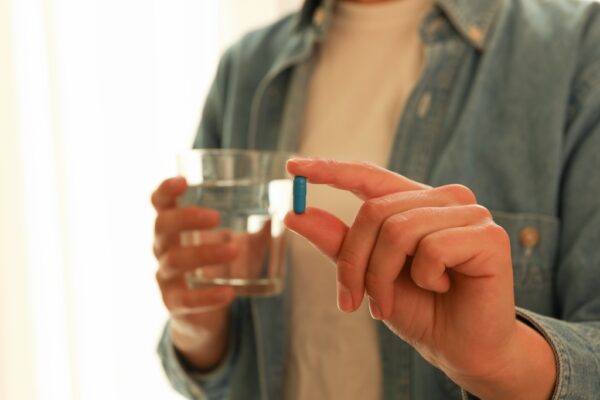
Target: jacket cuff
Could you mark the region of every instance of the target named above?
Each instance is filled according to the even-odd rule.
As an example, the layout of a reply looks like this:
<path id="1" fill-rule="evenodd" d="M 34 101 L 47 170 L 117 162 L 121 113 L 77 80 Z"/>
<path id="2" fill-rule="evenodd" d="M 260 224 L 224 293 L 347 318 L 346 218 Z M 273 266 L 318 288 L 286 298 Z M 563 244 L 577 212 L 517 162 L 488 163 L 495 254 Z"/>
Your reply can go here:
<path id="1" fill-rule="evenodd" d="M 561 338 L 561 333 L 555 329 L 556 321 L 565 324 L 565 322 L 540 315 L 536 313 L 517 307 L 516 310 L 518 319 L 525 323 L 540 333 L 550 345 L 554 354 L 557 376 L 555 385 L 551 399 L 554 400 L 567 398 L 568 388 L 568 378 L 572 364 L 569 359 L 568 353 L 563 340 L 569 340 L 563 336 Z"/>
<path id="2" fill-rule="evenodd" d="M 600 386 L 599 380 L 600 372 L 600 321 L 596 320 L 588 321 L 571 322 L 545 316 L 526 310 L 518 308 L 517 313 L 521 320 L 528 323 L 540 332 L 552 346 L 557 364 L 557 380 L 552 400 L 588 399 L 598 393 Z"/>
<path id="3" fill-rule="evenodd" d="M 516 312 L 517 319 L 526 324 L 541 334 L 551 346 L 555 357 L 557 376 L 556 382 L 551 400 L 566 399 L 567 392 L 565 378 L 565 369 L 569 369 L 570 365 L 567 359 L 567 353 L 561 341 L 557 332 L 543 320 L 548 318 L 524 309 L 517 307 Z M 461 388 L 461 400 L 475 400 L 479 398 Z"/>
<path id="4" fill-rule="evenodd" d="M 203 400 L 224 398 L 227 390 L 234 356 L 233 329 L 230 330 L 229 341 L 227 348 L 227 352 L 218 365 L 209 372 L 199 372 L 192 369 L 178 353 L 171 340 L 170 333 L 170 320 L 165 325 L 157 350 L 160 357 L 165 372 L 173 388 L 186 397 L 185 398 Z"/>
<path id="5" fill-rule="evenodd" d="M 521 308 L 517 308 L 517 318 L 539 332 L 549 343 L 554 353 L 557 371 L 557 377 L 552 400 L 589 399 L 593 394 L 598 393 L 599 384 L 598 379 L 600 375 L 600 340 L 598 339 L 600 331 L 600 322 L 596 321 L 580 322 L 570 322 L 538 314 Z M 477 398 L 462 390 L 463 399 L 473 399 Z"/>

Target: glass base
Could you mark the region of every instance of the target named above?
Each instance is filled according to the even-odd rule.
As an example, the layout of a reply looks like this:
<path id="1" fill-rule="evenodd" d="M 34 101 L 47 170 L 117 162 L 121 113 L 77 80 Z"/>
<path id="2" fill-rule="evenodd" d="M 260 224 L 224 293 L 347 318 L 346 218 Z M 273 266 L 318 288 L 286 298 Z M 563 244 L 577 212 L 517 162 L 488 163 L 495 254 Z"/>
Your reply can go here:
<path id="1" fill-rule="evenodd" d="M 280 294 L 282 290 L 282 282 L 278 279 L 251 279 L 229 278 L 205 278 L 192 274 L 191 274 L 186 277 L 186 283 L 189 289 L 195 289 L 210 286 L 229 286 L 233 287 L 238 297 L 257 297 L 272 296 Z"/>

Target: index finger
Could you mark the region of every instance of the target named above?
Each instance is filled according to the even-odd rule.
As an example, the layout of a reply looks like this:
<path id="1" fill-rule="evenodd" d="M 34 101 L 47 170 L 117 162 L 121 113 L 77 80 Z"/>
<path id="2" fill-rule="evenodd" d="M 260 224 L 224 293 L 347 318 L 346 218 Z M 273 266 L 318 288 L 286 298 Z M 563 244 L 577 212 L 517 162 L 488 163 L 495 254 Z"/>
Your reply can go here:
<path id="1" fill-rule="evenodd" d="M 187 183 L 184 177 L 173 177 L 163 181 L 153 193 L 151 197 L 151 202 L 157 212 L 165 209 L 175 207 L 177 197 L 184 193 L 187 188 Z"/>
<path id="2" fill-rule="evenodd" d="M 349 191 L 353 193 L 363 200 L 379 197 L 393 193 L 404 191 L 430 189 L 430 186 L 417 182 L 376 165 L 364 162 L 348 162 L 324 159 L 310 158 L 294 158 L 287 161 L 287 171 L 294 175 L 305 176 L 310 183 L 321 184 L 326 184 L 333 187 Z"/>

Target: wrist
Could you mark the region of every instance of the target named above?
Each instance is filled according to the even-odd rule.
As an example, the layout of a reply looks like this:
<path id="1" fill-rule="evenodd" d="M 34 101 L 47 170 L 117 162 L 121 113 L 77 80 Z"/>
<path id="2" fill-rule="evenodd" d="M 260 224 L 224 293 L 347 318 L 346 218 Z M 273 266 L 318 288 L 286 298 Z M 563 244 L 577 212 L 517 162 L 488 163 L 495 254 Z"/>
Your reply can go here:
<path id="1" fill-rule="evenodd" d="M 557 371 L 555 356 L 551 346 L 541 334 L 522 322 L 517 322 L 514 337 L 509 348 L 507 349 L 503 363 L 497 367 L 495 372 L 485 376 L 475 377 L 459 377 L 454 381 L 469 392 L 482 399 L 488 400 L 503 399 L 534 399 L 546 400 L 551 398 L 556 383 Z"/>
<path id="2" fill-rule="evenodd" d="M 226 351 L 228 342 L 229 322 L 229 306 L 221 309 L 199 314 L 193 314 L 176 317 L 172 316 L 170 326 L 170 332 L 171 340 L 178 353 L 189 366 L 200 371 L 208 371 L 214 368 L 223 357 Z"/>

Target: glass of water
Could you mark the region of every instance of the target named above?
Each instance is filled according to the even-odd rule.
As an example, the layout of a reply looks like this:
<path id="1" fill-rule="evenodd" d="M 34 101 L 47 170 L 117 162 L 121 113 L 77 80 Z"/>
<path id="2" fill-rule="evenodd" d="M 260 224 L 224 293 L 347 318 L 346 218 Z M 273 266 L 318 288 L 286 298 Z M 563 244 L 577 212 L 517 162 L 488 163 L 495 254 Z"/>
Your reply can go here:
<path id="1" fill-rule="evenodd" d="M 292 203 L 292 181 L 285 168 L 286 161 L 293 156 L 289 153 L 270 151 L 219 149 L 197 149 L 180 154 L 178 158 L 178 172 L 186 179 L 189 186 L 178 202 L 179 206 L 195 205 L 216 210 L 220 213 L 220 224 L 216 229 L 182 232 L 181 245 L 186 246 L 233 241 L 240 250 L 235 260 L 226 264 L 202 266 L 186 276 L 187 285 L 191 288 L 204 286 L 225 285 L 234 287 L 238 296 L 266 296 L 280 293 L 283 285 L 286 249 L 284 218 Z"/>

